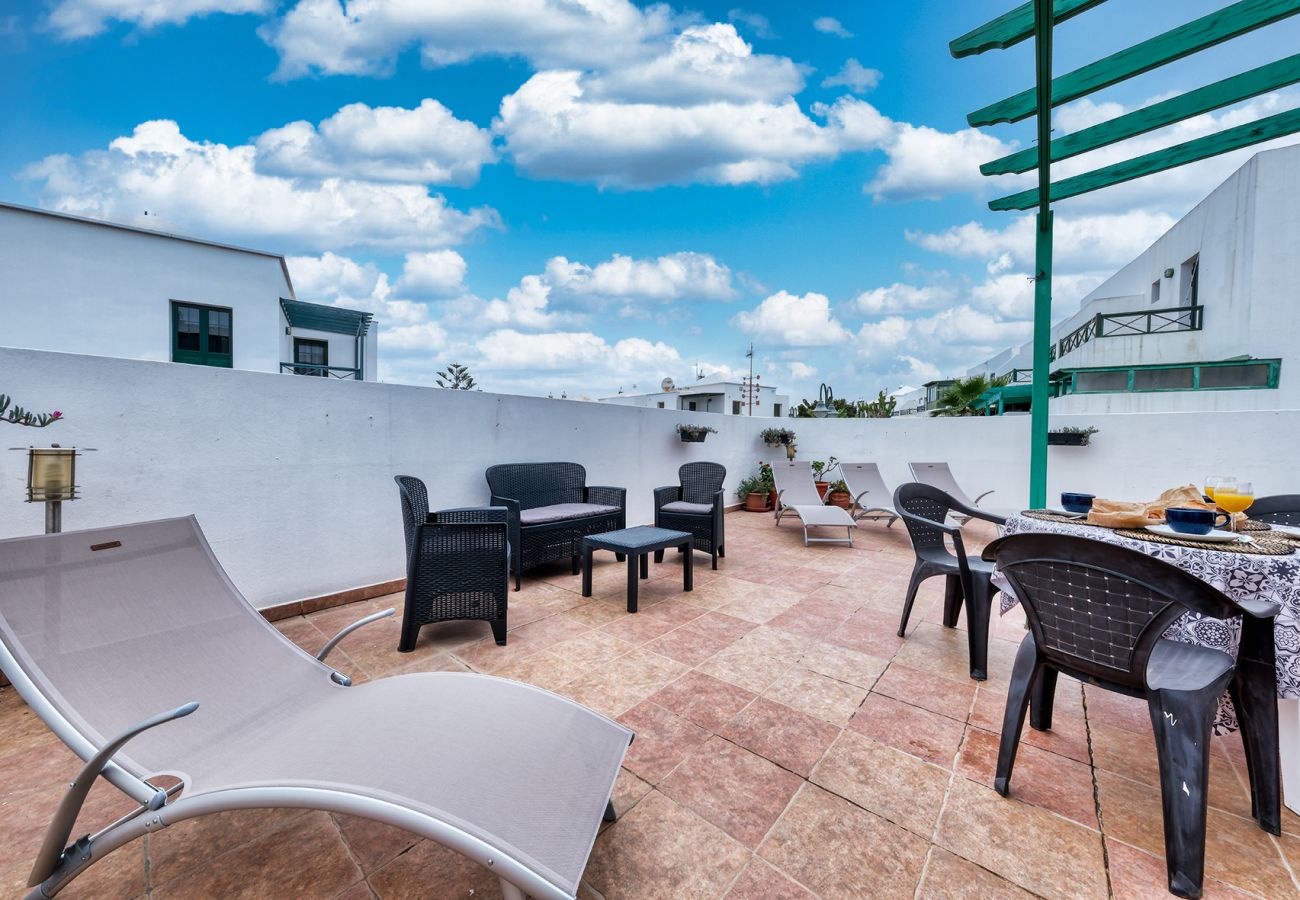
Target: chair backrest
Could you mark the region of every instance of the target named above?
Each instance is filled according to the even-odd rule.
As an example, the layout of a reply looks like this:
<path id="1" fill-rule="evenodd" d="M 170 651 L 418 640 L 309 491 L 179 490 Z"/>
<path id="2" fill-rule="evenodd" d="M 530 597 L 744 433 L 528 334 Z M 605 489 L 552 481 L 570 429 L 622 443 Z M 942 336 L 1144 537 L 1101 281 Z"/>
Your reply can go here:
<path id="1" fill-rule="evenodd" d="M 1208 584 L 1173 565 L 1138 551 L 1089 538 L 1045 533 L 1023 533 L 1000 538 L 987 546 L 983 558 L 994 560 L 1022 604 L 1040 653 L 1050 662 L 1090 677 L 1143 690 L 1147 660 L 1156 642 L 1177 617 L 1190 610 L 1221 620 L 1241 613 L 1228 599 Z"/>
<path id="2" fill-rule="evenodd" d="M 945 544 L 945 532 L 941 529 L 953 505 L 953 498 L 945 492 L 928 484 L 917 482 L 910 482 L 900 485 L 895 491 L 893 497 L 893 509 L 925 519 L 920 522 L 904 517 L 904 522 L 914 549 L 919 554 L 940 554 L 950 556 Z"/>
<path id="3" fill-rule="evenodd" d="M 909 467 L 915 481 L 935 487 L 951 496 L 963 504 L 969 506 L 975 505 L 957 483 L 946 462 L 932 463 L 923 463 L 909 463 Z"/>
<path id="4" fill-rule="evenodd" d="M 1300 495 L 1275 495 L 1256 498 L 1247 512 L 1250 518 L 1268 523 L 1291 526 L 1300 526 Z"/>
<path id="5" fill-rule="evenodd" d="M 586 478 L 585 468 L 581 464 L 569 462 L 549 462 L 545 463 L 524 463 L 495 465 L 488 468 L 485 474 L 492 496 L 518 500 L 521 510 L 559 504 L 582 502 Z"/>
<path id="6" fill-rule="evenodd" d="M 462 599 L 475 595 L 487 604 L 502 590 L 508 567 L 508 513 L 504 507 L 476 507 L 437 510 L 431 522 L 423 522 L 417 527 L 414 540 L 415 550 L 408 560 L 408 588 L 413 596 L 428 598 L 432 596 L 453 594 Z"/>
<path id="7" fill-rule="evenodd" d="M 859 498 L 860 505 L 864 508 L 880 507 L 887 508 L 891 506 L 893 496 L 884 483 L 877 464 L 873 463 L 839 463 L 839 470 L 850 494 L 855 498 Z"/>
<path id="8" fill-rule="evenodd" d="M 425 523 L 429 510 L 427 490 L 422 480 L 413 476 L 399 476 L 393 477 L 398 487 L 403 519 L 407 558 L 409 560 L 415 540 L 416 531 L 421 524 Z"/>
<path id="9" fill-rule="evenodd" d="M 106 773 L 112 783 L 136 796 L 140 779 L 161 771 L 209 772 L 239 756 L 238 743 L 266 740 L 296 716 L 342 688 L 329 681 L 331 669 L 295 647 L 248 604 L 221 569 L 193 516 L 131 525 L 0 540 L 0 657 L 5 673 L 36 713 L 84 760 L 111 737 L 149 717 L 194 700 L 201 704 L 196 713 L 138 735 L 114 758 L 119 766 Z"/>
<path id="10" fill-rule="evenodd" d="M 712 504 L 715 493 L 722 489 L 726 474 L 726 468 L 720 464 L 711 462 L 690 462 L 679 467 L 679 480 L 681 488 L 681 499 L 688 503 Z"/>
<path id="11" fill-rule="evenodd" d="M 818 491 L 812 474 L 810 461 L 786 461 L 771 463 L 775 486 L 781 493 L 781 503 L 787 506 L 804 505 L 821 505 L 823 501 Z"/>

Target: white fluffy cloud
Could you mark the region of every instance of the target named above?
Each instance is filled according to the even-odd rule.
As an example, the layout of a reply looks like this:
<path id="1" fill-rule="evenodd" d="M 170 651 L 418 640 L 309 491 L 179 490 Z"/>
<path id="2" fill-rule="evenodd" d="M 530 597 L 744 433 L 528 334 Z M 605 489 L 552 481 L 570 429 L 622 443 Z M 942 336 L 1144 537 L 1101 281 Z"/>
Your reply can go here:
<path id="1" fill-rule="evenodd" d="M 157 120 L 139 124 L 130 136 L 117 138 L 104 151 L 89 151 L 78 156 L 54 155 L 25 168 L 22 177 L 40 182 L 42 204 L 58 210 L 124 222 L 135 222 L 141 210 L 155 211 L 186 230 L 211 237 L 244 241 L 255 240 L 295 249 L 338 248 L 361 245 L 402 249 L 440 247 L 459 243 L 481 228 L 499 225 L 497 212 L 485 207 L 463 212 L 450 206 L 442 195 L 432 194 L 422 185 L 372 182 L 331 176 L 312 183 L 257 172 L 255 147 L 189 140 L 173 120 Z"/>
<path id="2" fill-rule="evenodd" d="M 95 35 L 103 31 L 110 20 L 132 23 L 146 29 L 166 24 L 182 24 L 190 18 L 215 13 L 267 13 L 273 6 L 272 0 L 59 0 L 52 7 L 44 24 L 62 39 L 76 39 Z"/>
<path id="3" fill-rule="evenodd" d="M 766 298 L 754 309 L 738 313 L 731 321 L 734 325 L 754 337 L 776 346 L 793 347 L 808 347 L 829 346 L 842 343 L 850 338 L 850 334 L 832 314 L 828 297 L 822 294 L 810 292 L 801 296 L 781 291 Z"/>
<path id="4" fill-rule="evenodd" d="M 539 369 L 576 371 L 591 367 L 619 373 L 666 374 L 682 365 L 681 357 L 675 349 L 661 342 L 652 343 L 640 338 L 623 339 L 611 345 L 603 338 L 591 332 L 554 332 L 538 334 L 526 334 L 510 329 L 501 329 L 478 340 L 476 347 L 482 356 L 483 364 L 490 369 L 513 370 Z"/>
<path id="5" fill-rule="evenodd" d="M 904 283 L 896 283 L 860 293 L 854 302 L 860 311 L 869 315 L 909 312 L 918 312 L 942 308 L 949 305 L 955 300 L 957 293 L 952 286 L 943 284 L 915 285 Z"/>
<path id="6" fill-rule="evenodd" d="M 691 252 L 679 252 L 655 258 L 639 259 L 617 254 L 609 260 L 592 267 L 560 256 L 551 259 L 546 263 L 545 278 L 549 284 L 560 290 L 576 295 L 632 300 L 668 301 L 684 299 L 709 300 L 729 300 L 736 296 L 730 269 L 709 255 Z"/>
<path id="7" fill-rule="evenodd" d="M 1015 151 L 1014 145 L 1009 145 L 986 133 L 971 128 L 952 133 L 907 123 L 897 123 L 885 148 L 889 160 L 878 169 L 874 178 L 865 188 L 878 201 L 888 201 L 941 198 L 946 194 L 958 192 L 981 195 L 990 189 L 1013 180 L 1019 185 L 1021 176 L 985 177 L 979 171 L 979 164 Z"/>
<path id="8" fill-rule="evenodd" d="M 256 139 L 257 169 L 263 173 L 292 177 L 343 177 L 379 181 L 469 184 L 477 180 L 481 166 L 495 161 L 490 132 L 455 116 L 437 100 L 425 99 L 414 110 L 395 107 L 370 107 L 362 103 L 349 104 L 315 126 L 304 120 L 266 131 Z"/>
<path id="9" fill-rule="evenodd" d="M 453 249 L 441 250 L 406 254 L 402 273 L 395 287 L 400 291 L 421 296 L 449 296 L 465 292 L 464 279 L 468 268 L 465 259 Z"/>
<path id="10" fill-rule="evenodd" d="M 483 55 L 522 56 L 538 67 L 589 66 L 645 57 L 647 44 L 669 32 L 674 20 L 668 7 L 654 5 L 643 11 L 627 0 L 478 0 L 472 3 L 388 2 L 381 0 L 349 0 L 345 9 L 342 0 L 297 0 L 280 19 L 262 28 L 262 36 L 280 53 L 280 76 L 295 77 L 307 74 L 380 74 L 390 71 L 396 55 L 412 45 L 418 46 L 425 65 L 438 66 L 461 62 Z"/>
<path id="11" fill-rule="evenodd" d="M 877 86 L 883 76 L 879 70 L 862 65 L 856 58 L 849 58 L 837 73 L 824 79 L 821 87 L 828 87 L 844 86 L 857 93 L 863 93 Z"/>
<path id="12" fill-rule="evenodd" d="M 838 19 L 828 16 L 815 18 L 813 25 L 814 29 L 822 33 L 828 34 L 843 38 L 850 38 L 854 35 L 846 29 Z"/>

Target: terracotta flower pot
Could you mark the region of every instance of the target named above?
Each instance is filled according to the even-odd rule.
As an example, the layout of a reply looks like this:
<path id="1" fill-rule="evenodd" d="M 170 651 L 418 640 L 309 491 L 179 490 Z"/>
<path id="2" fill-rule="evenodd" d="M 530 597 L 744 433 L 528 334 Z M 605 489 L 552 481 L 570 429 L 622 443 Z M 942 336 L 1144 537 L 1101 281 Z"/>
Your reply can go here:
<path id="1" fill-rule="evenodd" d="M 760 512 L 764 512 L 768 510 L 768 498 L 767 494 L 759 492 L 752 492 L 747 494 L 744 507 L 746 511 Z"/>
<path id="2" fill-rule="evenodd" d="M 824 501 L 829 489 L 830 483 L 826 481 L 817 481 L 815 483 L 820 496 Z"/>
<path id="3" fill-rule="evenodd" d="M 829 502 L 833 505 L 846 510 L 850 508 L 852 504 L 852 496 L 847 492 L 839 491 L 829 493 Z"/>

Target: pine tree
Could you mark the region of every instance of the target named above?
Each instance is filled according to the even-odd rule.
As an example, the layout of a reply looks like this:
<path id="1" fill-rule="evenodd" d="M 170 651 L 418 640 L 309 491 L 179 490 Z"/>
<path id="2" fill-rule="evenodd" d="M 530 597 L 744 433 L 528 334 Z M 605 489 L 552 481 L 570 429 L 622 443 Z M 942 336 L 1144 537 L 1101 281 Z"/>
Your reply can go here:
<path id="1" fill-rule="evenodd" d="M 476 386 L 476 382 L 465 365 L 453 363 L 448 366 L 447 370 L 438 372 L 436 382 L 439 387 L 456 390 L 473 390 Z"/>

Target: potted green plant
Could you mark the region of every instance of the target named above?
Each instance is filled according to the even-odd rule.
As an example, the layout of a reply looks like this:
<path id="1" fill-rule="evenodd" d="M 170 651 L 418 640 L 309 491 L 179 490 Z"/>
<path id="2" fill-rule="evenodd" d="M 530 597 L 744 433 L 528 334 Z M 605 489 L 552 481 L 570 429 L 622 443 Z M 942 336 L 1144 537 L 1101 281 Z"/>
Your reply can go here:
<path id="1" fill-rule="evenodd" d="M 768 447 L 773 448 L 783 445 L 793 444 L 795 440 L 795 433 L 792 429 L 771 427 L 764 429 L 760 432 L 761 438 Z"/>
<path id="2" fill-rule="evenodd" d="M 847 510 L 852 506 L 852 496 L 844 480 L 840 479 L 831 483 L 829 487 L 827 499 L 831 504 Z"/>
<path id="3" fill-rule="evenodd" d="M 679 437 L 682 442 L 703 442 L 709 433 L 716 433 L 716 429 L 709 426 L 694 424 L 677 424 L 676 429 Z"/>
<path id="4" fill-rule="evenodd" d="M 833 470 L 838 464 L 837 457 L 831 456 L 826 460 L 813 460 L 810 465 L 819 493 L 824 500 L 830 486 L 830 482 L 822 477 Z"/>
<path id="5" fill-rule="evenodd" d="M 760 460 L 758 476 L 768 490 L 770 501 L 770 506 L 775 507 L 778 494 L 775 488 L 775 480 L 771 465 Z"/>
<path id="6" fill-rule="evenodd" d="M 1069 446 L 1088 446 L 1092 435 L 1099 432 L 1098 428 L 1090 426 L 1084 428 L 1072 426 L 1066 426 L 1048 432 L 1047 441 L 1048 445 Z"/>
<path id="7" fill-rule="evenodd" d="M 756 474 L 743 479 L 737 487 L 737 496 L 744 501 L 744 507 L 747 511 L 764 512 L 769 509 L 769 493 L 768 486 L 763 480 L 761 476 Z"/>

